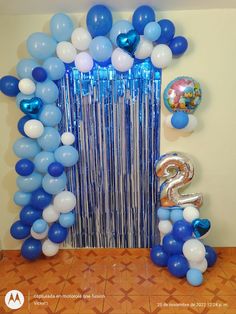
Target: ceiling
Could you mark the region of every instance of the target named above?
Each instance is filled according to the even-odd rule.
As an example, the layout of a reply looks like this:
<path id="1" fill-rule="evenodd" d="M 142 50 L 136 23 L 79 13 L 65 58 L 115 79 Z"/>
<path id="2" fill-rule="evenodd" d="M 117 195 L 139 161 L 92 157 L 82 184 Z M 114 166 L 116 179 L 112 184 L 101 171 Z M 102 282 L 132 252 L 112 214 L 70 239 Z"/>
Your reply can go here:
<path id="1" fill-rule="evenodd" d="M 96 4 L 100 3 L 108 5 L 112 10 L 117 11 L 130 11 L 134 9 L 141 4 L 149 4 L 157 10 L 163 11 L 168 10 L 182 10 L 205 9 L 236 8 L 236 0 L 143 0 L 105 0 L 101 1 L 91 0 L 6 0 L 0 0 L 0 14 L 44 14 L 60 12 L 83 12 L 87 11 L 90 6 Z"/>

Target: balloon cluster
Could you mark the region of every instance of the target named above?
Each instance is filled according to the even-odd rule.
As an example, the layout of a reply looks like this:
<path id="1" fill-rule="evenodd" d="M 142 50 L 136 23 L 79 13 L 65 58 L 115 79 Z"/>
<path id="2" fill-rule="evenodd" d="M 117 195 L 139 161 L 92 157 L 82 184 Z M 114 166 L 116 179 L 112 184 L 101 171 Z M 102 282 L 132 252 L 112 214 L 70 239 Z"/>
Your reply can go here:
<path id="1" fill-rule="evenodd" d="M 209 219 L 200 219 L 199 208 L 195 205 L 202 202 L 196 202 L 197 198 L 199 199 L 199 194 L 180 195 L 177 190 L 186 184 L 185 178 L 193 178 L 190 173 L 193 166 L 188 158 L 182 154 L 178 153 L 170 153 L 161 157 L 156 166 L 156 174 L 160 179 L 167 178 L 162 184 L 160 189 L 165 191 L 166 197 L 161 198 L 162 207 L 159 208 L 157 213 L 159 220 L 158 228 L 162 237 L 162 244 L 154 246 L 151 250 L 151 259 L 157 265 L 162 267 L 166 266 L 171 274 L 179 278 L 186 276 L 188 282 L 194 286 L 199 286 L 203 281 L 203 274 L 207 268 L 213 266 L 216 261 L 217 257 L 216 253 L 212 247 L 205 245 L 201 242 L 202 238 L 206 237 L 209 232 L 211 225 Z M 182 204 L 180 207 L 178 203 Z"/>

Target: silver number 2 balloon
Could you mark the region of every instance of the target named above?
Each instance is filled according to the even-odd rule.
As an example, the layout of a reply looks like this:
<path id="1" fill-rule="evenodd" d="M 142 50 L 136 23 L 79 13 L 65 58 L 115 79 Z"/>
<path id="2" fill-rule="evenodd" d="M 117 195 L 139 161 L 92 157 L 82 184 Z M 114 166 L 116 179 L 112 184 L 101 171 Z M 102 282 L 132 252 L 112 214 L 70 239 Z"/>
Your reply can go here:
<path id="1" fill-rule="evenodd" d="M 156 175 L 161 179 L 167 179 L 160 185 L 160 198 L 161 206 L 165 207 L 174 206 L 184 206 L 191 205 L 195 206 L 199 208 L 202 204 L 203 198 L 201 193 L 181 194 L 178 190 L 190 183 L 194 175 L 194 168 L 192 162 L 184 154 L 176 152 L 172 152 L 162 156 L 159 160 L 156 165 Z"/>

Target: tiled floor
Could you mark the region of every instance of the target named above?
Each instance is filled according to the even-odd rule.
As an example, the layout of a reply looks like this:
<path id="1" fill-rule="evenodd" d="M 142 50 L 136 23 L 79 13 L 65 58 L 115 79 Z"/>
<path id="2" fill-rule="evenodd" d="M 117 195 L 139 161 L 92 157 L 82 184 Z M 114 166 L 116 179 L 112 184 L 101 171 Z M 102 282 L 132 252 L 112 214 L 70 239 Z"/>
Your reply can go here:
<path id="1" fill-rule="evenodd" d="M 98 314 L 102 313 L 107 314 L 146 314 L 150 313 L 155 314 L 199 313 L 206 314 L 236 314 L 236 250 L 220 249 L 218 263 L 204 274 L 204 284 L 199 287 L 193 287 L 187 284 L 186 279 L 178 279 L 171 276 L 166 269 L 160 268 L 153 265 L 149 258 L 149 250 L 145 249 L 82 249 L 80 250 L 61 250 L 59 254 L 53 258 L 43 258 L 35 262 L 28 262 L 21 257 L 17 251 L 4 251 L 4 259 L 0 261 L 0 313 L 35 314 L 49 314 L 53 313 L 62 314 Z M 6 292 L 13 289 L 21 290 L 25 297 L 24 307 L 16 311 L 12 311 L 5 306 L 4 299 Z"/>

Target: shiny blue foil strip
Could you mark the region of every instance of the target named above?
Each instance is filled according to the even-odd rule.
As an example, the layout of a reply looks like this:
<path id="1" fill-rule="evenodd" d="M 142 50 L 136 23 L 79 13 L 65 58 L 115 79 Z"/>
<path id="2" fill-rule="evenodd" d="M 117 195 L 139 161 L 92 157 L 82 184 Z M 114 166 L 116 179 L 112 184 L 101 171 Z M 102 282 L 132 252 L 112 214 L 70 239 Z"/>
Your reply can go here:
<path id="1" fill-rule="evenodd" d="M 159 242 L 159 237 L 156 212 L 159 205 L 158 184 L 154 169 L 155 161 L 159 158 L 160 122 L 160 102 L 161 72 L 153 67 L 149 59 L 143 62 L 135 64 L 129 72 L 119 74 L 111 65 L 105 68 L 98 65 L 89 73 L 81 73 L 75 68 L 68 68 L 65 77 L 58 83 L 60 94 L 58 105 L 62 111 L 63 117 L 59 127 L 59 132 L 71 131 L 76 137 L 75 145 L 79 152 L 79 161 L 77 165 L 67 170 L 68 182 L 67 188 L 77 196 L 76 217 L 76 224 L 72 227 L 67 243 L 74 247 L 149 247 Z"/>

